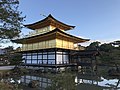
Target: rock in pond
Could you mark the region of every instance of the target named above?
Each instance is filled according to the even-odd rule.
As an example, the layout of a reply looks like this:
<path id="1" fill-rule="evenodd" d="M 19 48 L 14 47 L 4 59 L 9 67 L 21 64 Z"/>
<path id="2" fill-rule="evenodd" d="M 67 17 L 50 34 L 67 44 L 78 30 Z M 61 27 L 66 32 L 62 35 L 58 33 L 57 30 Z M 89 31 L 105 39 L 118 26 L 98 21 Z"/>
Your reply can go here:
<path id="1" fill-rule="evenodd" d="M 28 86 L 31 88 L 37 88 L 39 85 L 39 81 L 37 80 L 33 80 L 29 82 Z"/>

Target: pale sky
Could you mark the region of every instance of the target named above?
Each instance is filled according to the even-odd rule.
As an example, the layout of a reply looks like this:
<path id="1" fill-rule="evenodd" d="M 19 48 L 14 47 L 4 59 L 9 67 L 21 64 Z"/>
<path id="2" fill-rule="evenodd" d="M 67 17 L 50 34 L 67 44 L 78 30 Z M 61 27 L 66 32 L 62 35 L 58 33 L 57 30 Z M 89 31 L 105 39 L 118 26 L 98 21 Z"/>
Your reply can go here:
<path id="1" fill-rule="evenodd" d="M 19 10 L 23 12 L 23 16 L 26 15 L 26 18 L 24 24 L 30 24 L 43 19 L 46 18 L 42 16 L 39 14 L 43 14 L 47 16 L 50 14 L 51 14 L 58 20 L 67 24 L 71 25 L 76 26 L 74 30 L 70 30 L 69 33 L 77 36 L 86 38 L 91 40 L 91 42 L 96 40 L 104 42 L 112 41 L 116 40 L 120 40 L 120 0 L 19 0 L 20 2 Z M 25 29 L 22 30 L 24 34 L 27 34 L 29 30 Z"/>

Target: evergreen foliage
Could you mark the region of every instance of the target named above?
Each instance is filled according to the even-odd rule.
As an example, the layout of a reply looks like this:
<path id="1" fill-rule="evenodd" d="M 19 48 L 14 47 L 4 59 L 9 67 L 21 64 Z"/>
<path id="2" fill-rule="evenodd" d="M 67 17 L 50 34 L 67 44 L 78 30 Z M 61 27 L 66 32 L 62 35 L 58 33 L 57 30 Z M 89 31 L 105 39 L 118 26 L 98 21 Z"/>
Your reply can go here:
<path id="1" fill-rule="evenodd" d="M 22 25 L 22 21 L 23 22 L 25 17 L 23 17 L 21 16 L 22 12 L 18 11 L 19 0 L 0 0 L 0 38 L 1 40 L 6 39 L 11 39 L 15 37 L 18 37 L 20 32 L 21 32 Z"/>
<path id="2" fill-rule="evenodd" d="M 58 74 L 57 73 L 55 77 L 54 75 L 52 79 L 51 77 L 52 83 L 53 84 L 45 89 L 47 90 L 76 90 L 77 89 L 76 84 L 74 80 L 75 76 L 73 74 L 69 73 L 65 72 L 67 73 Z"/>
<path id="3" fill-rule="evenodd" d="M 119 68 L 120 64 L 120 41 L 113 41 L 115 42 L 106 43 L 108 44 L 105 43 L 100 45 L 100 43 L 96 42 L 91 43 L 86 49 L 89 50 L 98 50 L 100 54 L 99 57 L 99 62 L 100 60 L 101 64 L 106 65 L 115 66 L 117 70 Z"/>

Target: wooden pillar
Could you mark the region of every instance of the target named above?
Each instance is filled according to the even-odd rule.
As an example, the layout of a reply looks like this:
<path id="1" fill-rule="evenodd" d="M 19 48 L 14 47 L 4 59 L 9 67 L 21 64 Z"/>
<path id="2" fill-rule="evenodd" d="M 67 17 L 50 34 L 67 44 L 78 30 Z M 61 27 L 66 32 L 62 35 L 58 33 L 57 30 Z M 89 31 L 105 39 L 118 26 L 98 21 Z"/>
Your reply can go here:
<path id="1" fill-rule="evenodd" d="M 55 50 L 55 66 L 57 63 L 56 64 L 57 56 L 57 49 L 55 48 L 54 52 Z"/>
<path id="2" fill-rule="evenodd" d="M 31 52 L 30 51 L 31 61 L 31 65 L 32 63 L 32 56 L 35 55 Z"/>
<path id="3" fill-rule="evenodd" d="M 47 51 L 47 65 L 48 63 L 48 49 Z"/>
<path id="4" fill-rule="evenodd" d="M 37 50 L 37 64 L 39 64 L 38 59 L 38 54 L 39 52 Z"/>
<path id="5" fill-rule="evenodd" d="M 42 65 L 43 63 L 43 49 L 42 51 Z"/>

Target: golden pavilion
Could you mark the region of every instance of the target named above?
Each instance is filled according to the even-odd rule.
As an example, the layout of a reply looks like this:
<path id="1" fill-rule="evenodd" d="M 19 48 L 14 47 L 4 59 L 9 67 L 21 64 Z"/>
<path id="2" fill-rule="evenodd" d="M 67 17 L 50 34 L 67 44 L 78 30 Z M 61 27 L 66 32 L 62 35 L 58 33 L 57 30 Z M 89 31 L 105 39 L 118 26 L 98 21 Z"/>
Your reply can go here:
<path id="1" fill-rule="evenodd" d="M 26 27 L 33 30 L 33 33 L 30 33 L 27 37 L 20 39 L 12 40 L 17 43 L 22 44 L 22 47 L 20 51 L 18 52 L 22 53 L 24 60 L 24 64 L 22 65 L 29 66 L 33 66 L 46 67 L 50 67 L 54 68 L 59 67 L 64 67 L 66 65 L 70 66 L 69 65 L 73 64 L 71 52 L 77 51 L 80 49 L 76 49 L 75 45 L 79 44 L 77 43 L 82 43 L 88 41 L 89 41 L 89 39 L 85 39 L 71 35 L 65 32 L 66 31 L 70 30 L 75 28 L 75 26 L 68 25 L 62 22 L 61 22 L 56 19 L 50 14 L 44 19 L 40 21 L 36 22 L 32 24 L 25 25 L 25 27 Z"/>

